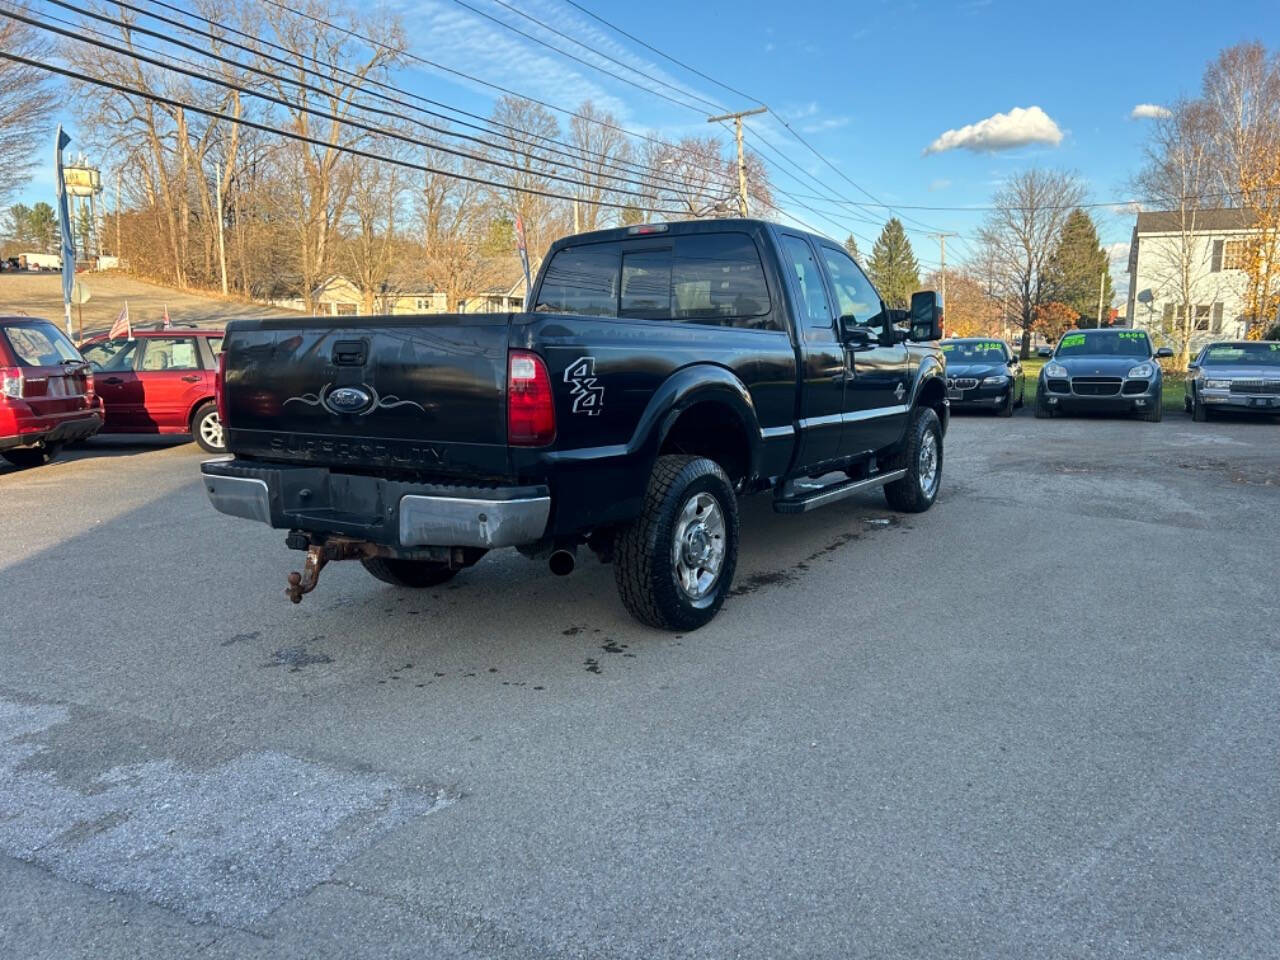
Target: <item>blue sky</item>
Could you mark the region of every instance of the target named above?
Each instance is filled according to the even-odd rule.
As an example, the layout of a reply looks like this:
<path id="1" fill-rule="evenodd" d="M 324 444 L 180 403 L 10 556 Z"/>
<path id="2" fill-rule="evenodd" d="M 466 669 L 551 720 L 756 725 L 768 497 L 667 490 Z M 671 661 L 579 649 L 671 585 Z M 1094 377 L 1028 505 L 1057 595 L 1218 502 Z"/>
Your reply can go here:
<path id="1" fill-rule="evenodd" d="M 957 206 L 985 205 L 1001 178 L 1033 164 L 1074 170 L 1086 181 L 1093 201 L 1122 200 L 1140 157 L 1145 121 L 1130 116 L 1137 104 L 1162 104 L 1197 89 L 1204 65 L 1225 45 L 1276 36 L 1280 15 L 1275 2 L 1241 2 L 1214 8 L 1187 2 L 1019 3 L 1008 0 L 837 3 L 808 0 L 727 2 L 579 0 L 583 6 L 678 59 L 770 105 L 849 178 L 887 204 Z M 414 52 L 567 108 L 588 98 L 618 114 L 625 126 L 673 137 L 708 132 L 703 117 L 538 46 L 449 0 L 391 0 L 405 21 Z M 755 104 L 682 69 L 604 27 L 562 0 L 508 0 L 517 8 L 634 67 L 731 109 Z M 937 242 L 926 237 L 932 227 L 965 235 L 948 243 L 949 261 L 963 260 L 980 212 L 903 210 L 916 251 L 926 268 L 937 262 Z M 492 106 L 494 92 L 417 65 L 395 81 L 415 91 L 483 114 Z M 865 201 L 866 196 L 794 141 L 772 117 L 750 120 L 749 143 L 763 136 L 843 198 Z M 784 208 L 839 239 L 853 229 L 865 251 L 878 231 L 879 210 L 838 217 L 817 215 L 780 196 Z M 1096 210 L 1104 240 L 1121 263 L 1132 224 L 1131 213 Z M 594 57 L 488 0 L 467 2 L 592 61 Z M 974 138 L 993 125 L 1016 140 L 1028 130 L 1042 142 L 1010 146 Z M 775 172 L 776 185 L 796 195 L 821 192 L 814 183 Z M 45 199 L 53 179 L 43 167 L 23 200 Z M 1007 118 L 965 131 L 1002 113 Z M 805 201 L 826 211 L 832 202 Z"/>

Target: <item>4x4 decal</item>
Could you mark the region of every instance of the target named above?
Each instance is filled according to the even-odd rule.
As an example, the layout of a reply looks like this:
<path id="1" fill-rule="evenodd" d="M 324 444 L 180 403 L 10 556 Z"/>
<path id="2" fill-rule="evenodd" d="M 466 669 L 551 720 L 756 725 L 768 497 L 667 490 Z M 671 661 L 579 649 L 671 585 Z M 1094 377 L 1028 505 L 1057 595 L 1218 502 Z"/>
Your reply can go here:
<path id="1" fill-rule="evenodd" d="M 573 413 L 584 413 L 590 416 L 600 415 L 603 405 L 604 387 L 597 384 L 594 372 L 595 357 L 585 356 L 572 362 L 564 372 L 564 383 L 572 385 Z"/>

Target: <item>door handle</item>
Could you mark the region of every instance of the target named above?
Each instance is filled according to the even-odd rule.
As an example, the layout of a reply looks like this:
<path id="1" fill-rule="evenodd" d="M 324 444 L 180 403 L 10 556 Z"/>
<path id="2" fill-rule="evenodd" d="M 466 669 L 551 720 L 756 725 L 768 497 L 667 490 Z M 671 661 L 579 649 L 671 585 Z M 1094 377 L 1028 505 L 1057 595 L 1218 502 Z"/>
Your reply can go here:
<path id="1" fill-rule="evenodd" d="M 106 384 L 120 384 L 124 381 L 120 378 L 116 377 L 110 377 L 102 381 Z"/>
<path id="2" fill-rule="evenodd" d="M 194 383 L 199 382 L 200 378 L 198 375 L 188 375 L 181 377 L 182 382 Z"/>

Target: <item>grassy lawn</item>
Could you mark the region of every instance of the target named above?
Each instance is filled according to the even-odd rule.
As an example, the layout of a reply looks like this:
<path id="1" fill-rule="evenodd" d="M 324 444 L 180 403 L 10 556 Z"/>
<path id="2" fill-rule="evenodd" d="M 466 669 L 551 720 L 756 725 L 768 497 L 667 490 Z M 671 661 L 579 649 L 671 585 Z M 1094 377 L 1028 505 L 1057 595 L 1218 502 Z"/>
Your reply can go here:
<path id="1" fill-rule="evenodd" d="M 1186 385 L 1185 374 L 1171 371 L 1167 363 L 1161 364 L 1164 369 L 1163 392 L 1163 405 L 1166 411 L 1183 410 Z M 1046 360 L 1037 356 L 1033 356 L 1022 362 L 1026 377 L 1025 403 L 1026 409 L 1034 409 L 1039 374 Z"/>

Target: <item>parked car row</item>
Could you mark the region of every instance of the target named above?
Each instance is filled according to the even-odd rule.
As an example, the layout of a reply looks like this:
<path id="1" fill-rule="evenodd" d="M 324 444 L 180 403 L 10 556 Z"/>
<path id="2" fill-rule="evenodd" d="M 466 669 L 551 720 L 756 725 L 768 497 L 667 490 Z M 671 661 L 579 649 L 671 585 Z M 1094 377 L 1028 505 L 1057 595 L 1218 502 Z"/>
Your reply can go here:
<path id="1" fill-rule="evenodd" d="M 0 317 L 0 456 L 20 468 L 46 464 L 68 443 L 78 442 L 98 433 L 189 435 L 205 450 L 217 453 L 226 448 L 214 398 L 216 369 L 223 331 L 178 327 L 133 331 L 130 337 L 95 336 L 77 348 L 55 324 L 37 317 Z"/>
<path id="2" fill-rule="evenodd" d="M 1163 416 L 1163 373 L 1158 360 L 1174 355 L 1169 348 L 1154 348 L 1146 332 L 1139 329 L 1107 328 L 1069 332 L 1053 347 L 1041 347 L 1038 354 L 1047 360 L 1040 372 L 1035 397 L 1035 417 L 1048 418 L 1062 413 L 1097 411 L 1136 414 L 1157 423 Z M 1205 421 L 1219 411 L 1280 415 L 1280 341 L 1223 341 L 1206 345 L 1189 366 L 1184 406 L 1196 422 Z M 940 346 L 947 359 L 947 394 L 952 409 L 989 409 L 1008 417 L 1025 401 L 1026 382 L 1022 363 L 1005 341 L 976 337 L 945 340 Z"/>

